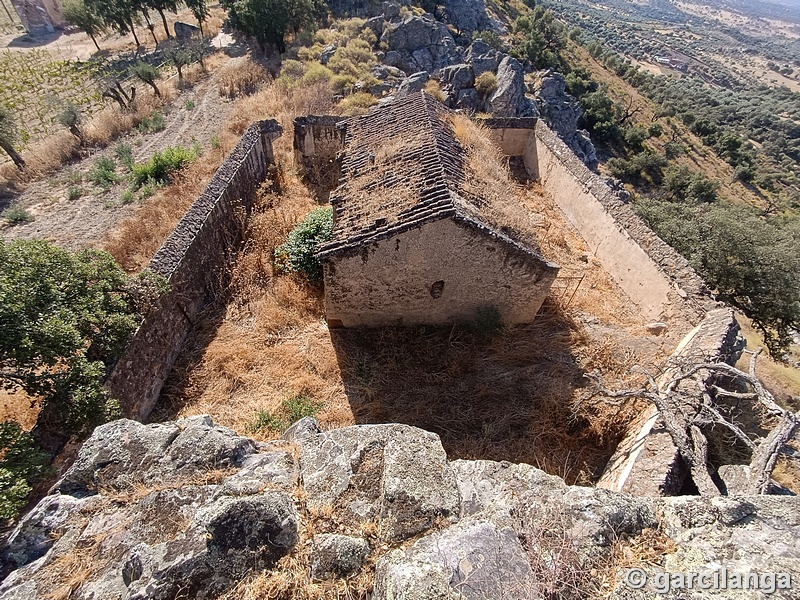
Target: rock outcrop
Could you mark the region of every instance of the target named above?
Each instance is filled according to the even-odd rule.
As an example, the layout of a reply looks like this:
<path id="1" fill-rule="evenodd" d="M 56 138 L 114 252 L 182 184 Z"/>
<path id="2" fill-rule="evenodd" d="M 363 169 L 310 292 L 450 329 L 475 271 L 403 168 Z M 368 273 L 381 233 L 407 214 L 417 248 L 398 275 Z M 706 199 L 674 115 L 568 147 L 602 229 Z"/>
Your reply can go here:
<path id="1" fill-rule="evenodd" d="M 408 74 L 424 71 L 434 74 L 444 67 L 462 62 L 462 54 L 446 25 L 435 20 L 431 14 L 410 17 L 400 22 L 389 24 L 384 30 L 381 40 L 388 48 L 383 61 L 390 66 L 398 67 Z"/>
<path id="2" fill-rule="evenodd" d="M 535 104 L 526 96 L 526 91 L 523 68 L 519 61 L 510 56 L 505 56 L 500 63 L 497 70 L 497 89 L 487 101 L 487 106 L 494 117 L 531 117 L 538 116 Z"/>
<path id="3" fill-rule="evenodd" d="M 297 423 L 277 442 L 257 443 L 215 424 L 207 417 L 197 417 L 148 426 L 124 420 L 101 426 L 83 446 L 74 465 L 35 508 L 21 519 L 2 551 L 3 562 L 15 568 L 0 585 L 1 600 L 40 598 L 69 588 L 76 599 L 214 598 L 255 572 L 272 573 L 286 555 L 304 570 L 308 583 L 358 576 L 374 577 L 374 600 L 584 597 L 599 590 L 590 573 L 612 572 L 611 593 L 613 598 L 685 598 L 684 589 L 658 595 L 652 586 L 634 590 L 624 584 L 625 569 L 636 565 L 653 582 L 660 573 L 681 571 L 784 572 L 800 578 L 800 499 L 795 497 L 639 498 L 604 490 L 572 486 L 529 465 L 477 460 L 448 460 L 436 435 L 403 424 L 365 425 L 323 432 L 312 418 Z M 646 547 L 648 562 L 638 563 L 629 557 Z M 778 588 L 772 598 L 793 598 L 793 591 Z M 730 597 L 708 589 L 703 597 Z"/>
<path id="4" fill-rule="evenodd" d="M 562 74 L 555 72 L 551 72 L 542 77 L 536 91 L 536 101 L 539 107 L 540 115 L 553 130 L 564 140 L 583 162 L 589 165 L 594 165 L 597 161 L 596 151 L 588 133 L 584 130 L 578 130 L 578 121 L 582 115 L 583 111 L 576 98 L 566 93 L 566 83 Z"/>

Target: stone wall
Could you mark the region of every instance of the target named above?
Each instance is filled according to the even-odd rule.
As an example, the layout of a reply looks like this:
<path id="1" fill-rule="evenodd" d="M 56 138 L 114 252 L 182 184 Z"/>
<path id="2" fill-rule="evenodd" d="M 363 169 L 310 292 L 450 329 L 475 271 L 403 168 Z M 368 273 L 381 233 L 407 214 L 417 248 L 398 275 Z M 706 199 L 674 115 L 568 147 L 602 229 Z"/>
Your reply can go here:
<path id="1" fill-rule="evenodd" d="M 631 425 L 625 438 L 620 443 L 597 484 L 601 488 L 643 496 L 675 495 L 680 492 L 687 475 L 687 470 L 677 449 L 659 417 L 659 413 L 652 404 Z M 744 347 L 744 342 L 739 335 L 740 330 L 732 309 L 726 307 L 709 311 L 701 323 L 684 338 L 665 365 L 687 362 L 724 362 L 735 365 Z M 681 384 L 683 388 L 692 391 L 684 396 L 691 399 L 691 404 L 680 406 L 680 411 L 689 417 L 697 413 L 703 402 L 703 392 L 707 385 L 708 374 L 704 372 Z M 665 385 L 676 372 L 674 368 L 667 368 L 658 381 L 659 385 Z"/>
<path id="2" fill-rule="evenodd" d="M 295 163 L 303 170 L 305 180 L 312 188 L 320 199 L 327 200 L 331 191 L 337 187 L 339 181 L 340 171 L 338 156 L 344 146 L 345 134 L 345 128 L 337 126 L 343 121 L 345 117 L 331 116 L 307 116 L 295 118 L 293 143 Z"/>
<path id="3" fill-rule="evenodd" d="M 125 415 L 141 421 L 148 416 L 157 400 L 164 382 L 199 311 L 218 296 L 227 284 L 230 264 L 238 248 L 257 188 L 266 179 L 270 165 L 274 164 L 272 141 L 281 134 L 281 129 L 275 120 L 257 122 L 249 127 L 236 147 L 213 177 L 207 188 L 191 207 L 153 258 L 148 268 L 168 280 L 170 290 L 146 316 L 107 378 L 106 385 L 113 396 L 119 400 Z"/>
<path id="4" fill-rule="evenodd" d="M 558 267 L 533 257 L 490 231 L 452 217 L 413 226 L 389 238 L 357 248 L 324 261 L 326 317 L 330 326 L 377 326 L 391 323 L 404 325 L 454 322 L 474 319 L 480 307 L 497 306 L 505 323 L 532 322 L 558 271 Z"/>

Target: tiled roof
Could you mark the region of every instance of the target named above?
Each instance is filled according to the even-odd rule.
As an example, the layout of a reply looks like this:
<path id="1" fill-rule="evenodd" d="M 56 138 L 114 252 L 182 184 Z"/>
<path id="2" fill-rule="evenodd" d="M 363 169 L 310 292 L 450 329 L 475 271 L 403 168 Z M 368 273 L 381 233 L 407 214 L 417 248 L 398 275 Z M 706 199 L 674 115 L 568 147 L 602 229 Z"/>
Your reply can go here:
<path id="1" fill-rule="evenodd" d="M 490 225 L 476 210 L 475 199 L 466 200 L 462 191 L 465 175 L 466 152 L 455 136 L 447 118 L 448 109 L 425 93 L 421 92 L 373 109 L 368 114 L 347 120 L 340 186 L 330 195 L 335 214 L 334 228 L 332 240 L 320 249 L 319 256 L 323 258 L 411 229 L 423 223 L 450 217 L 469 222 L 489 235 L 501 238 L 526 252 L 541 258 L 538 248 L 512 240 L 506 233 Z"/>

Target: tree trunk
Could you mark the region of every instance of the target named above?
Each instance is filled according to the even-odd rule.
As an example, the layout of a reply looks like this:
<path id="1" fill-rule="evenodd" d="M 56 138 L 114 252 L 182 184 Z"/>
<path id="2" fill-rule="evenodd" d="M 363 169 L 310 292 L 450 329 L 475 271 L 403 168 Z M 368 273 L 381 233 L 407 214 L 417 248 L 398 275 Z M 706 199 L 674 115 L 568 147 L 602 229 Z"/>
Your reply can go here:
<path id="1" fill-rule="evenodd" d="M 167 21 L 163 10 L 159 8 L 157 10 L 161 16 L 163 25 L 167 38 L 168 39 L 172 38 L 172 35 L 171 35 L 169 30 Z"/>
<path id="2" fill-rule="evenodd" d="M 152 87 L 157 97 L 161 97 L 161 95 L 160 91 L 154 81 L 148 81 L 147 83 Z"/>
<path id="3" fill-rule="evenodd" d="M 158 40 L 154 32 L 154 26 L 149 18 L 149 14 L 146 8 L 142 8 L 141 11 L 145 19 L 146 25 L 152 36 L 157 49 L 158 44 Z"/>
<path id="4" fill-rule="evenodd" d="M 180 88 L 183 84 L 182 65 L 176 65 L 177 72 L 178 76 L 178 84 Z"/>
<path id="5" fill-rule="evenodd" d="M 135 41 L 137 47 L 137 51 L 138 53 L 138 49 L 141 45 L 141 44 L 136 34 L 135 29 L 132 18 L 129 22 L 129 27 L 132 35 Z"/>
<path id="6" fill-rule="evenodd" d="M 198 19 L 198 23 L 201 35 L 201 39 L 204 35 L 203 26 L 203 20 Z"/>
<path id="7" fill-rule="evenodd" d="M 89 35 L 96 48 L 98 52 L 101 51 L 101 50 L 98 44 L 94 35 L 90 33 Z"/>
<path id="8" fill-rule="evenodd" d="M 4 140 L 0 140 L 0 147 L 7 153 L 14 163 L 16 167 L 20 170 L 24 170 L 26 164 L 22 157 L 19 155 L 11 145 L 11 144 Z"/>

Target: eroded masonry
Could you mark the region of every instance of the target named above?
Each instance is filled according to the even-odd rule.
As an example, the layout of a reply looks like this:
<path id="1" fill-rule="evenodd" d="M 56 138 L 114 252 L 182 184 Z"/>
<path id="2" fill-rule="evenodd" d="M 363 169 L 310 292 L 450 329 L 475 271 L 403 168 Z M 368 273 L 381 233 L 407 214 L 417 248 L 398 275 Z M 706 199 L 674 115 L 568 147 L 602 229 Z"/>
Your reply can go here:
<path id="1" fill-rule="evenodd" d="M 481 180 L 463 133 L 465 117 L 453 113 L 422 93 L 376 107 L 361 117 L 307 116 L 295 120 L 294 143 L 296 161 L 321 199 L 331 198 L 335 215 L 333 240 L 319 251 L 325 271 L 326 319 L 330 328 L 425 323 L 450 323 L 473 316 L 482 307 L 495 306 L 509 324 L 532 322 L 560 269 L 540 253 L 535 228 L 527 232 L 524 211 L 512 194 L 498 193 L 493 182 Z M 742 351 L 733 311 L 714 301 L 687 262 L 658 238 L 603 179 L 589 170 L 545 124 L 535 118 L 485 119 L 480 124 L 506 157 L 513 160 L 559 208 L 590 249 L 594 258 L 638 309 L 643 327 L 654 322 L 670 329 L 674 357 L 694 356 L 731 362 Z M 158 307 L 148 315 L 107 382 L 130 416 L 145 419 L 159 397 L 162 385 L 200 308 L 213 299 L 224 279 L 223 273 L 240 240 L 255 190 L 266 177 L 273 162 L 271 144 L 281 129 L 272 121 L 252 125 L 209 186 L 153 260 L 150 269 L 163 274 L 173 285 Z M 658 414 L 651 410 L 634 423 L 597 485 L 641 495 L 667 495 L 679 492 L 686 476 L 677 450 L 659 423 Z M 696 402 L 680 407 L 686 415 L 700 409 L 705 381 L 698 376 Z"/>

